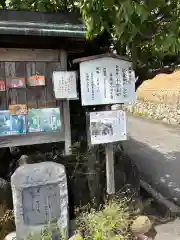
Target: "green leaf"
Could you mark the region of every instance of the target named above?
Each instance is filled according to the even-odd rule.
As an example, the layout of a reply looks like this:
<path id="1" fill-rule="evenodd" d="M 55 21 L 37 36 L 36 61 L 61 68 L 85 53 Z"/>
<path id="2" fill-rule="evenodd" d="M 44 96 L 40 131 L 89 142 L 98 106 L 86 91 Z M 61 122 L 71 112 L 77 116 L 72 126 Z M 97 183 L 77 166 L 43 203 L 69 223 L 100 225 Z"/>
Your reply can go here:
<path id="1" fill-rule="evenodd" d="M 114 0 L 104 0 L 104 7 L 108 9 L 112 8 L 114 5 Z"/>
<path id="2" fill-rule="evenodd" d="M 130 47 L 134 41 L 136 43 L 137 59 L 134 60 L 145 65 L 151 61 L 152 65 L 154 64 L 154 58 L 161 62 L 164 56 L 175 54 L 180 50 L 180 0 L 155 0 L 143 1 L 131 0 L 57 0 L 9 0 L 10 8 L 43 11 L 67 11 L 67 9 L 81 14 L 84 23 L 87 28 L 87 32 L 86 36 L 88 40 L 90 38 L 95 34 L 99 34 L 104 31 L 109 33 L 110 37 L 110 41 L 105 41 L 115 46 L 118 41 L 120 45 L 119 49 L 126 49 L 129 55 L 131 51 Z M 143 50 L 143 54 L 138 53 Z"/>
<path id="3" fill-rule="evenodd" d="M 141 21 L 142 22 L 143 22 L 148 18 L 149 14 L 148 10 L 146 9 L 148 8 L 144 8 L 146 7 L 140 4 L 136 3 L 135 2 L 135 7 L 134 7 L 136 14 L 140 17 Z"/>

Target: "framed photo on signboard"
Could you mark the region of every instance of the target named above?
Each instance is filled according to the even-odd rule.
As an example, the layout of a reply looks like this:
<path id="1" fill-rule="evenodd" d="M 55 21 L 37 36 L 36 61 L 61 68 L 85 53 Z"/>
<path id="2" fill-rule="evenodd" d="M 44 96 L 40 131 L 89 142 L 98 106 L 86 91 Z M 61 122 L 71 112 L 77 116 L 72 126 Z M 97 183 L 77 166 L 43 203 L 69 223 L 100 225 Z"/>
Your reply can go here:
<path id="1" fill-rule="evenodd" d="M 48 132 L 59 131 L 62 125 L 60 115 L 60 109 L 58 108 L 43 108 L 41 109 L 28 109 L 28 132 Z"/>
<path id="2" fill-rule="evenodd" d="M 10 88 L 24 88 L 25 86 L 25 78 L 23 77 L 14 77 L 10 78 L 7 78 L 7 87 Z"/>
<path id="3" fill-rule="evenodd" d="M 26 87 L 25 78 L 25 63 L 23 62 L 7 62 L 6 61 L 5 66 L 6 82 L 7 88 L 24 88 Z"/>
<path id="4" fill-rule="evenodd" d="M 44 86 L 46 85 L 45 81 L 46 71 L 46 64 L 43 62 L 28 62 L 26 65 L 27 74 L 27 78 L 28 86 L 33 87 L 40 86 Z"/>
<path id="5" fill-rule="evenodd" d="M 124 111 L 120 110 L 115 110 L 117 111 L 108 111 L 94 112 L 90 112 L 90 136 L 91 144 L 97 144 L 112 143 L 114 142 L 127 140 L 126 119 L 126 115 Z"/>
<path id="6" fill-rule="evenodd" d="M 77 85 L 76 87 L 77 82 L 76 72 L 74 71 L 56 71 L 54 72 L 53 73 L 53 79 L 54 91 L 56 99 L 76 99 L 78 98 L 77 93 Z"/>
<path id="7" fill-rule="evenodd" d="M 25 115 L 11 115 L 10 111 L 6 110 L 4 111 L 0 111 L 0 136 L 18 135 L 25 134 L 26 132 L 26 122 Z"/>

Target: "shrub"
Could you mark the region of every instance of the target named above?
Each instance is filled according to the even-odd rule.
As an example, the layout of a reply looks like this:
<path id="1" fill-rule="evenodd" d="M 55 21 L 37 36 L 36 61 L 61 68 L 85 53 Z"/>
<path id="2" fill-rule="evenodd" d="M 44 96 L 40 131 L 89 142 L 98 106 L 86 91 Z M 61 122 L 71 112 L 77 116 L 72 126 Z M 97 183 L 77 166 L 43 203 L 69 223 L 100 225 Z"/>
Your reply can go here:
<path id="1" fill-rule="evenodd" d="M 115 240 L 117 239 L 122 240 L 128 240 L 132 239 L 132 235 L 130 229 L 131 223 L 132 225 L 133 218 L 129 210 L 128 203 L 127 199 L 123 199 L 119 200 L 115 199 L 117 200 L 112 200 L 106 203 L 103 208 L 99 211 L 91 210 L 91 212 L 89 213 L 84 213 L 78 218 L 77 223 L 77 232 L 78 232 L 82 235 L 82 239 L 85 240 L 93 239 L 94 240 L 110 240 L 108 239 Z M 76 240 L 80 240 L 79 235 L 78 235 Z"/>
<path id="2" fill-rule="evenodd" d="M 15 230 L 15 226 L 14 215 L 13 211 L 9 210 L 7 210 L 6 205 L 2 204 L 0 206 L 0 240 L 3 240 L 7 234 L 8 234 Z"/>

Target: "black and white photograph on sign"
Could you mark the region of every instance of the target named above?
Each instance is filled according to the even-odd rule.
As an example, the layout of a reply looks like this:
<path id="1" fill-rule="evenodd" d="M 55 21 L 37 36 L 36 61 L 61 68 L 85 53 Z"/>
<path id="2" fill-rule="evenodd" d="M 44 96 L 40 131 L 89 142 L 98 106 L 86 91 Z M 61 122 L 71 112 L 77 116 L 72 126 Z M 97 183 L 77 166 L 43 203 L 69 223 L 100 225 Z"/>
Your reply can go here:
<path id="1" fill-rule="evenodd" d="M 80 71 L 81 93 L 82 106 L 102 105 L 106 104 L 127 103 L 133 102 L 135 99 L 135 76 L 134 71 L 132 68 L 132 63 L 127 61 L 108 57 L 104 57 L 106 58 L 96 59 L 80 63 Z"/>
<path id="2" fill-rule="evenodd" d="M 74 71 L 54 71 L 53 74 L 53 81 L 55 97 L 57 99 L 78 99 L 77 91 L 76 72 Z"/>
<path id="3" fill-rule="evenodd" d="M 126 117 L 125 112 L 121 110 L 116 110 L 118 111 L 112 111 L 92 112 L 90 114 L 90 132 L 91 144 L 97 144 L 110 143 L 119 141 L 123 141 L 127 139 L 126 121 Z"/>
<path id="4" fill-rule="evenodd" d="M 105 136 L 108 135 L 112 136 L 113 134 L 113 128 L 112 123 L 109 123 L 105 121 L 104 122 L 100 120 L 96 122 L 91 122 L 92 136 L 103 135 Z"/>

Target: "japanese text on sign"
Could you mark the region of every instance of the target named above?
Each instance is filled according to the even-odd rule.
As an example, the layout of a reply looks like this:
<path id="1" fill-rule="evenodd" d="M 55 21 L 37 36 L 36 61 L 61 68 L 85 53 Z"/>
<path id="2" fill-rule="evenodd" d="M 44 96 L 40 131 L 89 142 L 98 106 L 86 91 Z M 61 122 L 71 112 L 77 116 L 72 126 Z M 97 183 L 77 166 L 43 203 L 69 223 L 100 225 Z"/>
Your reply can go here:
<path id="1" fill-rule="evenodd" d="M 80 65 L 81 94 L 82 101 L 82 105 L 98 105 L 104 104 L 125 103 L 132 102 L 135 98 L 135 75 L 130 62 L 122 60 L 111 58 L 106 57 L 101 59 L 95 59 L 90 61 L 82 62 Z"/>
<path id="2" fill-rule="evenodd" d="M 53 72 L 53 80 L 55 97 L 58 99 L 76 99 L 78 98 L 77 94 L 76 79 L 76 72 L 58 71 L 57 72 Z M 89 80 L 86 75 L 87 87 L 87 89 L 89 89 L 88 84 L 89 84 Z"/>

